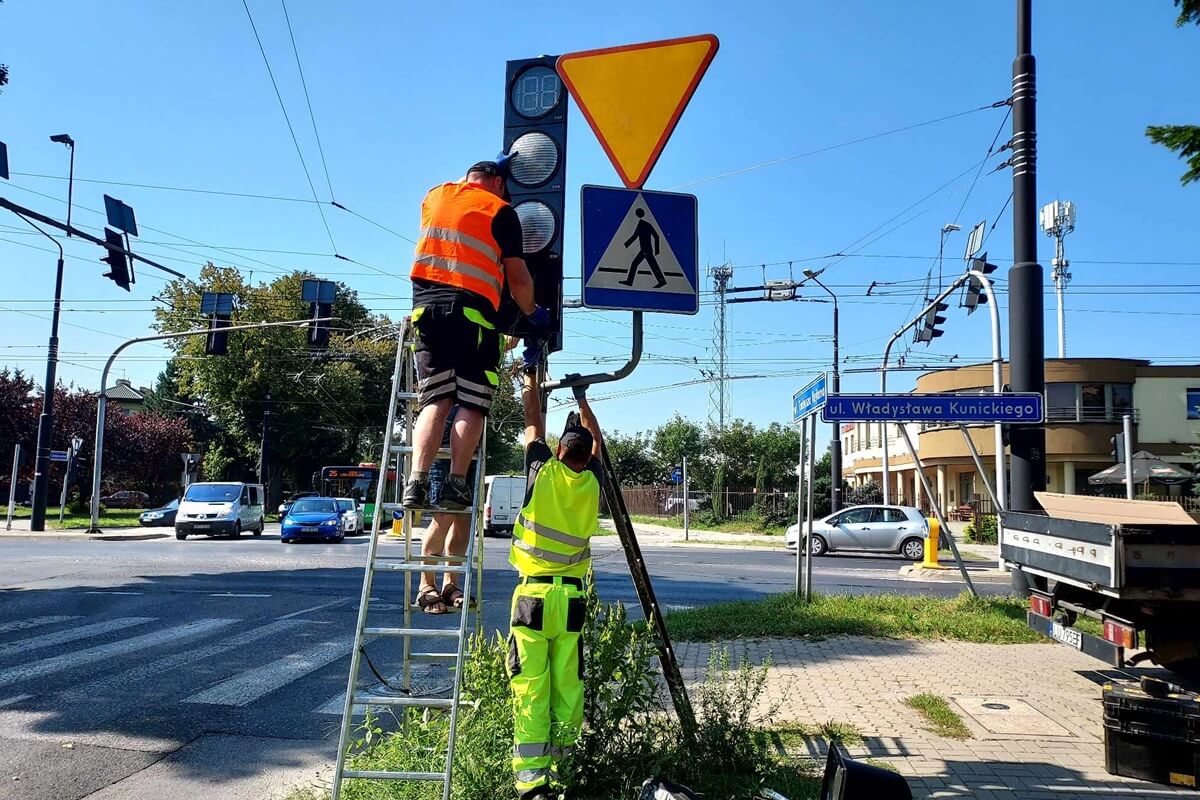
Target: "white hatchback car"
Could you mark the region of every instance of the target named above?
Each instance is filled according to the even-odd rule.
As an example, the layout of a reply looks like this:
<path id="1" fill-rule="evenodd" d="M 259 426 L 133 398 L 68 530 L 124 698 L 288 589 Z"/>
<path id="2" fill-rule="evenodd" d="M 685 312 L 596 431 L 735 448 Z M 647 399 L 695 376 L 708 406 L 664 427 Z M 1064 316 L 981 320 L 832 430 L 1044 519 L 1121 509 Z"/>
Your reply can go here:
<path id="1" fill-rule="evenodd" d="M 812 555 L 821 555 L 832 551 L 847 550 L 898 553 L 910 560 L 917 561 L 923 558 L 926 538 L 928 534 L 928 522 L 919 509 L 905 506 L 865 505 L 847 508 L 814 522 L 811 549 Z M 794 524 L 786 530 L 785 543 L 788 548 L 797 548 L 800 537 L 798 526 Z"/>
<path id="2" fill-rule="evenodd" d="M 344 535 L 353 535 L 363 532 L 364 527 L 363 514 L 361 509 L 353 498 L 334 498 L 342 521 Z"/>

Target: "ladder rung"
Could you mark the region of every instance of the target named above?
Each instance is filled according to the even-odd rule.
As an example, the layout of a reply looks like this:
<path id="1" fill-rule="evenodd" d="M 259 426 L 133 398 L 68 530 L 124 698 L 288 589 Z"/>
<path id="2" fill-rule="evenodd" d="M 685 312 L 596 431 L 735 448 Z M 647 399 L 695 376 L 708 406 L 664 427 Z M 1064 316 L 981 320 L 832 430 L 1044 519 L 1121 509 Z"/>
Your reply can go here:
<path id="1" fill-rule="evenodd" d="M 397 401 L 414 401 L 419 399 L 419 394 L 415 392 L 397 392 L 395 396 Z"/>
<path id="2" fill-rule="evenodd" d="M 457 660 L 458 654 L 454 652 L 414 652 L 409 655 L 410 660 L 415 661 L 420 661 L 424 662 L 428 661 Z"/>
<path id="3" fill-rule="evenodd" d="M 396 706 L 442 708 L 450 708 L 453 704 L 453 700 L 449 698 L 423 697 L 383 697 L 371 695 L 355 695 L 354 702 L 358 704 L 373 706 Z"/>
<path id="4" fill-rule="evenodd" d="M 441 507 L 431 507 L 427 508 L 422 508 L 410 509 L 414 512 L 460 514 L 471 514 L 475 512 L 474 507 L 469 507 L 465 509 L 452 509 Z M 403 505 L 398 503 L 382 503 L 383 510 L 388 512 L 397 511 L 406 511 Z"/>
<path id="5" fill-rule="evenodd" d="M 422 772 L 379 771 L 369 770 L 343 770 L 343 778 L 356 778 L 382 780 L 436 781 L 445 782 L 445 773 Z"/>
<path id="6" fill-rule="evenodd" d="M 457 564 L 461 564 L 466 562 L 466 557 L 450 555 L 440 556 L 432 555 L 428 556 L 423 554 L 411 554 L 406 558 L 410 561 L 426 564 L 438 564 L 442 563 Z"/>
<path id="7" fill-rule="evenodd" d="M 378 562 L 374 564 L 374 569 L 379 569 L 406 572 L 436 572 L 440 571 L 455 574 L 464 574 L 468 568 L 463 564 L 438 566 L 425 563 L 386 561 Z"/>
<path id="8" fill-rule="evenodd" d="M 365 627 L 363 631 L 364 635 L 406 637 L 404 636 L 421 637 L 459 638 L 459 631 L 454 629 L 410 628 L 388 627 Z"/>
<path id="9" fill-rule="evenodd" d="M 463 609 L 459 607 L 447 605 L 445 614 L 454 614 L 461 613 Z M 423 611 L 419 604 L 413 602 L 410 606 L 411 610 L 416 611 Z M 468 610 L 473 613 L 478 611 L 477 603 L 471 603 Z"/>

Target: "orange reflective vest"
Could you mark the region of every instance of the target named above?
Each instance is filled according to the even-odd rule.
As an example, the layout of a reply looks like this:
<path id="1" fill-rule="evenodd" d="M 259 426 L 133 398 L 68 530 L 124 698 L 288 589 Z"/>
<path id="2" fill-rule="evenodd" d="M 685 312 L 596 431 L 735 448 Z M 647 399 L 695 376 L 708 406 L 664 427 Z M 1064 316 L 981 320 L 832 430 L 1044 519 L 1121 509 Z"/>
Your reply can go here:
<path id="1" fill-rule="evenodd" d="M 509 203 L 479 186 L 467 183 L 446 183 L 429 191 L 422 204 L 422 228 L 410 277 L 461 288 L 488 299 L 495 310 L 499 310 L 503 276 L 501 265 L 501 249 L 492 232 L 494 216 Z"/>

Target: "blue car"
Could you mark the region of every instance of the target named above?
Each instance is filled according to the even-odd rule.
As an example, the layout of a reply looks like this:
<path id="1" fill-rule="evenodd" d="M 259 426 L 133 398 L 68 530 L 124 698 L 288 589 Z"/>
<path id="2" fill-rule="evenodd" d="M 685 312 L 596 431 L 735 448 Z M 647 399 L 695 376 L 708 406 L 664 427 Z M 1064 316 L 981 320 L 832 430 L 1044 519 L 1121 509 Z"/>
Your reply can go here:
<path id="1" fill-rule="evenodd" d="M 295 501 L 281 520 L 281 542 L 288 543 L 299 540 L 313 540 L 342 542 L 344 538 L 344 529 L 342 519 L 335 500 L 331 498 L 321 497 L 306 497 Z"/>

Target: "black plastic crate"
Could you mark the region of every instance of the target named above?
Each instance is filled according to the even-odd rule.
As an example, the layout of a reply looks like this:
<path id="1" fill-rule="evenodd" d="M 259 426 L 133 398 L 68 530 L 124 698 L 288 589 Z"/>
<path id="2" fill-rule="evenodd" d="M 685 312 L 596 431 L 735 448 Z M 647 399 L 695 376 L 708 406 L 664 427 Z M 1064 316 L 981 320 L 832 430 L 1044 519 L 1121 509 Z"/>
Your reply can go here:
<path id="1" fill-rule="evenodd" d="M 1103 691 L 1104 725 L 1106 729 L 1135 736 L 1148 737 L 1168 742 L 1178 742 L 1191 745 L 1200 745 L 1200 696 L 1193 693 L 1171 693 L 1161 697 L 1149 695 L 1138 686 L 1130 684 L 1105 684 Z"/>
<path id="2" fill-rule="evenodd" d="M 1195 745 L 1153 737 L 1125 733 L 1105 727 L 1105 769 L 1110 774 L 1164 784 L 1195 789 L 1200 775 L 1200 749 Z"/>

